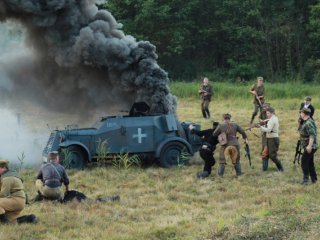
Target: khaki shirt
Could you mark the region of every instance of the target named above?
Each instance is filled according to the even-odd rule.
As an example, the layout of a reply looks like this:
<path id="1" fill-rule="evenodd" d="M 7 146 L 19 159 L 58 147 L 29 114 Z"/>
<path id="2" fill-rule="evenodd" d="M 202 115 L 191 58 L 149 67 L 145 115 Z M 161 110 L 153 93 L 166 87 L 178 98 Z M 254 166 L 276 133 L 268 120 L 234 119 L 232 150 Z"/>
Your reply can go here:
<path id="1" fill-rule="evenodd" d="M 274 138 L 279 137 L 279 124 L 278 117 L 275 115 L 273 115 L 268 122 L 266 127 L 262 126 L 260 128 L 262 132 L 266 132 L 267 133 L 266 136 L 268 138 Z"/>
<path id="2" fill-rule="evenodd" d="M 9 170 L 7 172 L 1 175 L 0 181 L 0 198 L 11 197 L 19 197 L 24 198 L 26 197 L 25 194 L 23 185 L 22 180 L 18 177 L 16 172 Z"/>

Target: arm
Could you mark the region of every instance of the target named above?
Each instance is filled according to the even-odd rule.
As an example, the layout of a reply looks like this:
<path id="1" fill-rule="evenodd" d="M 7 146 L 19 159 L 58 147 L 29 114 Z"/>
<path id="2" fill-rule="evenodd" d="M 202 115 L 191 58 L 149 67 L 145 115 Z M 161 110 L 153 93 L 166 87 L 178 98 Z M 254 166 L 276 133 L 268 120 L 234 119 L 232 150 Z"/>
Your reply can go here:
<path id="1" fill-rule="evenodd" d="M 246 144 L 248 144 L 248 140 L 247 135 L 243 128 L 238 125 L 237 126 L 237 132 L 239 132 L 242 136 L 242 137 L 245 141 Z"/>
<path id="2" fill-rule="evenodd" d="M 309 135 L 309 141 L 307 146 L 306 149 L 308 153 L 311 153 L 313 144 L 315 140 L 317 132 L 316 134 L 316 128 L 314 127 L 310 127 L 308 131 Z M 313 124 L 312 126 L 314 126 Z"/>
<path id="3" fill-rule="evenodd" d="M 268 122 L 266 127 L 262 126 L 260 126 L 261 131 L 264 132 L 270 133 L 271 132 L 273 128 L 275 123 L 274 124 L 274 120 L 275 119 L 271 118 L 270 119 Z"/>
<path id="4" fill-rule="evenodd" d="M 5 198 L 10 196 L 11 188 L 11 183 L 10 178 L 6 177 L 1 180 L 2 184 L 1 185 L 0 198 Z"/>

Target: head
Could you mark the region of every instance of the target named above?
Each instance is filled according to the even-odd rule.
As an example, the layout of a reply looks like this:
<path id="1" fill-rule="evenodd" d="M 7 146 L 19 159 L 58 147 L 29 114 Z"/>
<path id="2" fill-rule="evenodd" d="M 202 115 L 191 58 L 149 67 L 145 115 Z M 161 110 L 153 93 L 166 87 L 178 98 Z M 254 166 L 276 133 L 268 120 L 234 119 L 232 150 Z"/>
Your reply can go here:
<path id="1" fill-rule="evenodd" d="M 57 151 L 51 151 L 53 152 L 49 152 L 48 157 L 48 161 L 51 162 L 59 162 L 59 152 Z"/>
<path id="2" fill-rule="evenodd" d="M 264 80 L 263 77 L 259 76 L 258 78 L 257 76 L 257 83 L 258 85 L 262 85 Z"/>
<path id="3" fill-rule="evenodd" d="M 214 120 L 212 128 L 215 129 L 216 129 L 219 124 L 219 122 L 215 122 Z"/>
<path id="4" fill-rule="evenodd" d="M 209 81 L 209 80 L 206 76 L 203 80 L 203 84 L 206 85 L 208 85 Z"/>
<path id="5" fill-rule="evenodd" d="M 268 118 L 269 118 L 273 115 L 275 114 L 275 109 L 271 107 L 270 107 L 266 109 L 266 113 Z"/>
<path id="6" fill-rule="evenodd" d="M 1 175 L 6 172 L 9 168 L 9 161 L 5 160 L 0 160 L 0 175 Z"/>
<path id="7" fill-rule="evenodd" d="M 225 120 L 230 120 L 232 116 L 228 113 L 222 115 L 224 121 Z"/>
<path id="8" fill-rule="evenodd" d="M 263 105 L 262 106 L 264 111 L 265 111 L 272 106 L 271 105 L 270 103 L 263 103 Z"/>
<path id="9" fill-rule="evenodd" d="M 305 102 L 306 104 L 310 104 L 311 102 L 311 97 L 310 96 L 306 96 L 305 98 Z"/>
<path id="10" fill-rule="evenodd" d="M 300 110 L 300 117 L 305 120 L 306 119 L 308 119 L 310 117 L 311 111 L 309 108 L 304 108 Z"/>

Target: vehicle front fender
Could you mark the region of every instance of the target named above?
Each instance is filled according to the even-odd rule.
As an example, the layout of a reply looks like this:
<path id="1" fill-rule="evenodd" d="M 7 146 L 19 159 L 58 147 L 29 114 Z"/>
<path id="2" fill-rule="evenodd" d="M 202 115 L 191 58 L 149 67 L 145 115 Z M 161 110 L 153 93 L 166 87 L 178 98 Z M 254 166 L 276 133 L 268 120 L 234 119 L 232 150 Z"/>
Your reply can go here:
<path id="1" fill-rule="evenodd" d="M 76 146 L 80 146 L 81 147 L 85 150 L 88 155 L 88 160 L 91 161 L 91 157 L 92 157 L 89 150 L 86 145 L 82 144 L 81 142 L 75 141 L 66 141 L 61 143 L 58 145 L 62 148 L 66 148 L 72 145 Z"/>
<path id="2" fill-rule="evenodd" d="M 161 151 L 162 149 L 167 143 L 172 142 L 179 142 L 183 144 L 187 147 L 188 152 L 192 155 L 194 154 L 194 152 L 190 144 L 185 139 L 178 137 L 174 137 L 172 138 L 166 139 L 166 140 L 162 142 L 158 145 L 155 153 L 155 157 L 158 158 L 160 157 Z"/>

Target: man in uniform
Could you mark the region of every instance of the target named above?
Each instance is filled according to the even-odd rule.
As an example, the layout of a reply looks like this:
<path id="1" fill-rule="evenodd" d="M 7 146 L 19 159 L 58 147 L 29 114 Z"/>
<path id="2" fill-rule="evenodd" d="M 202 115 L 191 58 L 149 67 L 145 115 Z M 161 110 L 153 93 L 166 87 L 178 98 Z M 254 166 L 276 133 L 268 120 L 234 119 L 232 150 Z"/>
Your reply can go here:
<path id="1" fill-rule="evenodd" d="M 225 134 L 226 138 L 226 144 L 222 145 L 221 144 L 220 153 L 220 161 L 218 173 L 221 178 L 224 174 L 225 166 L 226 162 L 226 158 L 225 156 L 227 151 L 232 153 L 231 160 L 232 158 L 232 163 L 236 172 L 236 175 L 239 176 L 243 173 L 241 172 L 240 157 L 240 152 L 239 143 L 236 134 L 238 133 L 237 132 L 241 134 L 246 143 L 248 144 L 248 141 L 247 136 L 244 130 L 237 124 L 233 122 L 231 122 L 231 115 L 227 113 L 228 114 L 223 114 L 223 120 L 221 124 L 216 129 L 213 134 L 214 137 L 219 137 L 220 134 Z"/>
<path id="2" fill-rule="evenodd" d="M 217 122 L 213 122 L 213 124 L 212 128 L 206 129 L 201 131 L 197 130 L 191 125 L 189 125 L 189 129 L 190 129 L 192 134 L 195 134 L 201 137 L 203 141 L 201 146 L 200 147 L 199 152 L 200 156 L 204 161 L 204 166 L 203 171 L 197 174 L 198 179 L 203 179 L 209 177 L 210 173 L 211 175 L 212 167 L 216 163 L 214 156 L 214 152 L 218 143 L 218 141 L 217 137 L 214 137 L 213 134 L 219 123 Z"/>
<path id="3" fill-rule="evenodd" d="M 203 80 L 203 81 L 198 92 L 201 96 L 202 101 L 201 104 L 201 108 L 202 114 L 204 118 L 210 118 L 209 103 L 210 103 L 213 92 L 212 86 L 209 83 L 209 81 L 207 77 L 206 76 Z"/>
<path id="4" fill-rule="evenodd" d="M 35 215 L 26 215 L 18 218 L 18 216 L 23 209 L 24 209 L 26 200 L 26 196 L 24 190 L 23 183 L 16 171 L 10 170 L 8 166 L 9 162 L 5 160 L 0 160 L 0 190 L 0 224 L 12 223 L 16 222 L 21 223 L 36 223 L 37 221 Z"/>
<path id="5" fill-rule="evenodd" d="M 276 165 L 279 171 L 283 171 L 284 170 L 282 164 L 278 158 L 278 151 L 280 143 L 279 138 L 279 123 L 278 118 L 275 114 L 275 110 L 271 107 L 270 107 L 266 110 L 267 118 L 269 119 L 267 123 L 267 126 L 260 126 L 260 128 L 262 132 L 266 132 L 267 144 L 268 156 L 265 156 L 263 160 L 263 164 L 265 164 L 265 170 L 267 170 L 268 166 L 268 159 L 270 158 Z"/>
<path id="6" fill-rule="evenodd" d="M 303 108 L 300 112 L 300 117 L 302 118 L 303 122 L 303 123 L 300 130 L 300 144 L 301 144 L 304 151 L 302 155 L 301 162 L 301 166 L 303 174 L 303 180 L 302 184 L 307 185 L 309 180 L 309 175 L 313 184 L 317 182 L 317 175 L 316 170 L 314 164 L 314 154 L 316 151 L 318 146 L 317 145 L 317 127 L 315 123 L 311 117 L 311 110 L 308 108 Z"/>
<path id="7" fill-rule="evenodd" d="M 269 152 L 268 154 L 267 141 L 266 132 L 261 131 L 262 147 L 261 155 L 262 159 L 262 169 L 263 171 L 267 171 L 268 167 L 268 158 Z M 259 118 L 260 120 L 260 126 L 262 126 L 266 127 L 267 125 L 268 120 L 269 120 L 266 113 L 267 109 L 271 106 L 270 105 L 269 103 L 265 103 L 264 102 L 262 112 L 261 110 Z"/>
<path id="8" fill-rule="evenodd" d="M 300 104 L 300 106 L 299 111 L 303 109 L 303 108 L 307 108 L 310 109 L 310 118 L 313 119 L 314 112 L 315 110 L 312 104 L 311 103 L 311 98 L 310 96 L 306 96 L 305 99 L 305 101 Z M 299 113 L 298 125 L 299 123 L 298 128 L 299 131 L 303 123 L 303 119 L 299 116 L 301 115 Z"/>
<path id="9" fill-rule="evenodd" d="M 61 188 L 63 182 L 65 186 L 66 193 L 69 189 L 69 178 L 63 166 L 59 164 L 60 160 L 59 158 L 59 154 L 56 150 L 48 154 L 49 163 L 44 164 L 39 171 L 35 185 L 38 192 L 38 196 L 36 196 L 35 200 L 42 200 L 42 197 L 52 200 L 62 200 L 63 196 L 63 192 Z"/>
<path id="10" fill-rule="evenodd" d="M 250 121 L 250 125 L 252 125 L 253 122 L 255 117 L 258 113 L 260 111 L 261 113 L 264 101 L 265 90 L 263 81 L 263 77 L 257 77 L 257 81 L 251 88 L 249 92 L 254 96 L 253 102 L 254 106 L 254 110 Z"/>

